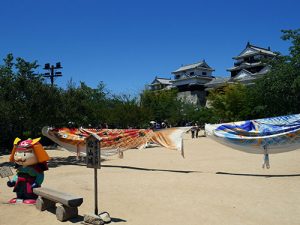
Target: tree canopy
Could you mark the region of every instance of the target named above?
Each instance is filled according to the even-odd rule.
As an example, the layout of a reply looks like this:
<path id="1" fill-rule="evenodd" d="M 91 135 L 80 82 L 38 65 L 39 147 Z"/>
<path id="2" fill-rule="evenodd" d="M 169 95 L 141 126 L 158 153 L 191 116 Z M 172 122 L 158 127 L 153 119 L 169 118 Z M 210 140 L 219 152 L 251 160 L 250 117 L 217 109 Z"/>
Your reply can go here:
<path id="1" fill-rule="evenodd" d="M 266 75 L 256 80 L 254 85 L 245 86 L 241 84 L 237 84 L 229 85 L 224 88 L 224 92 L 212 91 L 210 94 L 209 98 L 215 115 L 226 121 L 234 121 L 259 118 L 277 116 L 291 114 L 295 114 L 300 112 L 300 29 L 295 30 L 283 30 L 282 40 L 291 42 L 288 55 L 277 54 L 277 56 L 265 62 L 272 69 Z"/>
<path id="2" fill-rule="evenodd" d="M 16 58 L 11 54 L 7 55 L 0 66 L 0 148 L 9 148 L 15 137 L 25 138 L 41 136 L 41 128 L 46 125 L 60 127 L 70 125 L 74 126 L 95 127 L 99 128 L 105 124 L 112 128 L 147 128 L 151 120 L 162 122 L 175 126 L 182 126 L 189 122 L 198 122 L 201 126 L 205 123 L 216 123 L 222 121 L 234 121 L 298 113 L 300 109 L 300 29 L 295 30 L 283 30 L 282 40 L 291 42 L 288 55 L 277 54 L 277 56 L 265 63 L 269 64 L 271 69 L 269 73 L 257 80 L 254 85 L 246 86 L 239 84 L 232 84 L 225 87 L 222 92 L 216 91 L 210 92 L 208 99 L 211 106 L 208 108 L 184 102 L 177 98 L 177 89 L 154 91 L 144 90 L 139 96 L 119 95 L 114 95 L 107 90 L 104 83 L 100 81 L 96 88 L 91 88 L 81 81 L 78 86 L 70 80 L 65 89 L 47 84 L 42 75 L 34 72 L 38 67 L 37 61 L 29 62 L 21 58 Z"/>

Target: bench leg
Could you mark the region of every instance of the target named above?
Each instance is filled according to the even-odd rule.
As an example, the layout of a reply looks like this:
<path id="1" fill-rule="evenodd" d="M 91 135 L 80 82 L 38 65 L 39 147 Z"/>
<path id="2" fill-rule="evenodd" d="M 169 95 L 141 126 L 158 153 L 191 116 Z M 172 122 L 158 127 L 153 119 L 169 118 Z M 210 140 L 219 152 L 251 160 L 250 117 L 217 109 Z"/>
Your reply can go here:
<path id="1" fill-rule="evenodd" d="M 65 221 L 67 220 L 78 216 L 78 208 L 76 207 L 70 207 L 63 205 L 59 205 L 58 207 L 57 205 L 56 212 L 56 216 L 59 221 Z"/>
<path id="2" fill-rule="evenodd" d="M 36 208 L 41 211 L 43 211 L 50 208 L 55 208 L 55 202 L 49 200 L 41 197 L 39 196 L 36 202 Z"/>

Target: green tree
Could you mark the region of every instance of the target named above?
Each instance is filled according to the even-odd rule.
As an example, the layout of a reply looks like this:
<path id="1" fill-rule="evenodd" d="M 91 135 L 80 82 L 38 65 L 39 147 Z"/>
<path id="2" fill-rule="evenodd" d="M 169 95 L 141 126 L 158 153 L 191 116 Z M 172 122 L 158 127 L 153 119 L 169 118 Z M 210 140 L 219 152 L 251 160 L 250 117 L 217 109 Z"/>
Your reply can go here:
<path id="1" fill-rule="evenodd" d="M 138 100 L 136 97 L 132 97 L 129 95 L 122 94 L 124 95 L 113 95 L 109 102 L 109 118 L 108 120 L 113 127 L 118 128 L 130 128 L 128 127 L 137 128 L 146 128 L 146 125 L 148 121 L 148 112 L 146 111 L 141 107 L 140 108 Z"/>
<path id="2" fill-rule="evenodd" d="M 211 103 L 212 111 L 215 117 L 225 122 L 233 121 L 244 120 L 249 118 L 251 114 L 251 105 L 249 105 L 249 88 L 242 84 L 238 83 L 234 84 L 230 84 L 223 88 L 224 93 L 217 90 L 211 91 L 209 95 L 208 99 Z"/>
<path id="3" fill-rule="evenodd" d="M 248 86 L 238 85 L 230 85 L 224 88 L 224 93 L 216 92 L 218 91 L 211 92 L 208 99 L 212 102 L 212 107 L 215 116 L 219 117 L 226 121 L 232 121 L 259 118 L 284 115 L 298 113 L 300 112 L 300 29 L 295 30 L 282 30 L 283 34 L 282 39 L 291 42 L 288 55 L 283 55 L 277 52 L 277 56 L 269 60 L 265 60 L 265 63 L 270 66 L 270 72 L 255 81 L 255 85 Z"/>
<path id="4" fill-rule="evenodd" d="M 106 99 L 105 87 L 103 83 L 99 83 L 99 85 L 94 89 L 87 86 L 84 82 L 80 82 L 80 84 L 78 87 L 71 81 L 69 81 L 67 88 L 63 93 L 62 97 L 63 99 L 63 105 L 62 109 L 64 116 L 64 120 L 66 123 L 71 122 L 75 123 L 78 126 L 84 126 L 86 127 L 90 125 L 94 126 L 94 127 L 98 125 L 102 122 L 106 120 L 107 115 L 105 112 L 105 108 L 107 104 Z"/>
<path id="5" fill-rule="evenodd" d="M 271 71 L 262 78 L 257 80 L 252 90 L 251 96 L 252 96 L 251 101 L 253 105 L 253 117 L 263 117 L 278 116 L 287 114 L 300 113 L 300 29 L 295 30 L 283 30 L 282 40 L 291 41 L 291 45 L 289 49 L 289 54 L 285 56 L 278 53 L 278 56 L 267 62 L 271 65 Z"/>
<path id="6" fill-rule="evenodd" d="M 55 95 L 47 84 L 44 83 L 42 76 L 34 72 L 38 66 L 36 61 L 32 62 L 28 62 L 21 58 L 16 58 L 16 61 L 11 53 L 4 60 L 4 64 L 0 66 L 0 129 L 1 145 L 11 145 L 13 138 L 18 137 L 22 138 L 30 136 L 40 136 L 42 126 L 57 120 L 57 116 L 55 108 L 49 107 L 49 103 L 54 102 L 59 105 Z M 59 95 L 58 91 L 56 88 L 54 91 Z"/>
<path id="7" fill-rule="evenodd" d="M 144 110 L 149 112 L 149 120 L 154 120 L 158 122 L 161 122 L 166 120 L 168 123 L 174 124 L 178 123 L 181 119 L 183 115 L 183 111 L 182 103 L 181 101 L 177 99 L 177 90 L 171 89 L 173 90 L 168 90 L 152 91 L 146 90 L 142 93 L 140 98 L 141 106 Z"/>

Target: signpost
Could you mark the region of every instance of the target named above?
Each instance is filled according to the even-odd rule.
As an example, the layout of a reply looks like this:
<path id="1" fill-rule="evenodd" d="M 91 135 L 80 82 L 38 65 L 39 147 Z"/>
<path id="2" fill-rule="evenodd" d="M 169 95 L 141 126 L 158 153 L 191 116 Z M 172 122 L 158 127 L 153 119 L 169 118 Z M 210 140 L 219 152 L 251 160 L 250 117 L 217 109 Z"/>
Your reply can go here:
<path id="1" fill-rule="evenodd" d="M 95 215 L 98 215 L 98 188 L 97 173 L 97 169 L 100 169 L 101 167 L 101 154 L 100 143 L 101 139 L 98 135 L 94 134 L 91 134 L 90 136 L 86 138 L 86 158 L 87 168 L 94 168 L 94 177 L 95 205 Z"/>
<path id="2" fill-rule="evenodd" d="M 85 214 L 84 217 L 84 223 L 87 224 L 103 224 L 103 222 L 108 223 L 112 222 L 110 216 L 108 212 L 103 212 L 98 215 L 98 186 L 97 173 L 97 169 L 101 169 L 101 151 L 100 144 L 101 138 L 97 135 L 93 133 L 88 137 L 86 139 L 86 158 L 87 168 L 94 168 L 94 178 L 95 200 L 95 209 L 94 214 Z"/>
<path id="3" fill-rule="evenodd" d="M 13 174 L 13 173 L 10 167 L 4 166 L 2 167 L 0 167 L 0 174 L 1 178 L 3 178 L 8 177 L 8 178 L 10 182 L 10 177 L 8 176 L 12 176 Z"/>

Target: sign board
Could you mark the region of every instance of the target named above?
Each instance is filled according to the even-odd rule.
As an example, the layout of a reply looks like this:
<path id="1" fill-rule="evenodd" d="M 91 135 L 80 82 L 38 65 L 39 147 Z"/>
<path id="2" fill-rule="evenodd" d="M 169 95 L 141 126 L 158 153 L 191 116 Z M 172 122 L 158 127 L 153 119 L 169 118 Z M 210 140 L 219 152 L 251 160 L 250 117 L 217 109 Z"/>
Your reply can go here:
<path id="1" fill-rule="evenodd" d="M 13 175 L 13 173 L 10 167 L 4 166 L 2 167 L 0 167 L 0 174 L 1 178 L 3 178 L 8 177 Z"/>
<path id="2" fill-rule="evenodd" d="M 101 167 L 101 156 L 100 143 L 101 139 L 98 135 L 94 134 L 91 134 L 90 136 L 86 138 L 86 158 L 87 168 L 93 168 L 100 169 Z"/>

